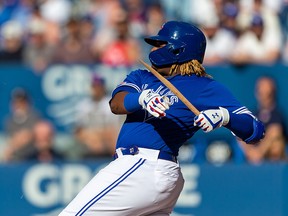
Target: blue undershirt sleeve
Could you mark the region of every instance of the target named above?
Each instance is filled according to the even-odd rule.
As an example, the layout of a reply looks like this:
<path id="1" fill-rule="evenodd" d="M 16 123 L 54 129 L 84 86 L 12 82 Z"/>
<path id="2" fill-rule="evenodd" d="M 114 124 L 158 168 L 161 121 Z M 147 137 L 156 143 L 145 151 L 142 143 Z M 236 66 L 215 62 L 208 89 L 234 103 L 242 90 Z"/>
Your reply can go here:
<path id="1" fill-rule="evenodd" d="M 138 99 L 141 93 L 129 93 L 125 96 L 124 101 L 124 105 L 125 109 L 129 112 L 133 112 L 138 110 L 142 107 L 141 106 L 138 101 Z"/>
<path id="2" fill-rule="evenodd" d="M 253 121 L 254 121 L 253 117 L 247 114 L 237 114 L 230 112 L 229 111 L 230 116 L 230 120 L 228 124 L 225 127 L 231 130 L 235 135 L 243 140 L 245 140 L 250 137 L 253 133 L 254 130 L 253 125 Z"/>

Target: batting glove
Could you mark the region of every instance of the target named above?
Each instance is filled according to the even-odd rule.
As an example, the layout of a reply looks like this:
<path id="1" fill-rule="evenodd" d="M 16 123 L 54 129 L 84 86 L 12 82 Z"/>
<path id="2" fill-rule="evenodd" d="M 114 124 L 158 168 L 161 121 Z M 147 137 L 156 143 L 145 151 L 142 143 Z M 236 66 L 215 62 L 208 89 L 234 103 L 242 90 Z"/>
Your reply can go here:
<path id="1" fill-rule="evenodd" d="M 216 128 L 227 125 L 230 119 L 230 116 L 228 110 L 222 107 L 219 107 L 219 109 L 212 109 L 199 112 L 201 113 L 197 116 L 195 116 L 194 121 L 194 126 L 202 127 L 201 128 L 202 130 L 207 133 L 215 129 Z"/>
<path id="2" fill-rule="evenodd" d="M 142 108 L 146 110 L 152 115 L 155 117 L 162 117 L 166 115 L 165 111 L 168 109 L 169 109 L 169 103 L 166 99 L 165 101 L 164 98 L 158 94 L 153 92 L 151 89 L 146 89 L 148 90 L 144 90 L 140 95 L 138 101 Z"/>

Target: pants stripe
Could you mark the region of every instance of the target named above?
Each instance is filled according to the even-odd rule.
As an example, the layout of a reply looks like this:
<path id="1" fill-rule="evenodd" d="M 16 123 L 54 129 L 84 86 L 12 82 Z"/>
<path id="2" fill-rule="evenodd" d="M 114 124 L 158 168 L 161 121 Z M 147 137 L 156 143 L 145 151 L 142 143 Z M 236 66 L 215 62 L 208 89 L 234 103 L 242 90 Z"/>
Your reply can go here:
<path id="1" fill-rule="evenodd" d="M 75 216 L 80 216 L 84 214 L 88 209 L 100 199 L 110 191 L 117 186 L 123 181 L 130 175 L 138 169 L 145 161 L 146 160 L 141 158 L 137 163 L 136 163 L 128 170 L 121 176 L 115 181 L 98 194 L 92 199 L 84 206 L 80 210 Z"/>

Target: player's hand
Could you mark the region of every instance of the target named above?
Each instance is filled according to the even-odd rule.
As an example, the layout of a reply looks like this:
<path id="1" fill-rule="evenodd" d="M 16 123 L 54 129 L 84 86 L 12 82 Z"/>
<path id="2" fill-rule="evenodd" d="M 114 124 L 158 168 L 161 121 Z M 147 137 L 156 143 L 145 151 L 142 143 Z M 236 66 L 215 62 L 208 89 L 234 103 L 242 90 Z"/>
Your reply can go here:
<path id="1" fill-rule="evenodd" d="M 228 124 L 230 117 L 228 110 L 224 108 L 220 107 L 218 108 L 220 109 L 212 109 L 199 112 L 201 113 L 197 116 L 195 116 L 194 121 L 194 126 L 202 127 L 200 128 L 205 132 L 209 132 L 215 129 L 224 125 Z"/>
<path id="2" fill-rule="evenodd" d="M 160 95 L 156 93 L 154 93 L 151 89 L 147 89 L 142 92 L 139 97 L 139 103 L 142 107 L 142 108 L 146 110 L 152 115 L 155 117 L 162 117 L 166 115 L 165 111 L 168 109 L 169 109 L 169 102 Z"/>

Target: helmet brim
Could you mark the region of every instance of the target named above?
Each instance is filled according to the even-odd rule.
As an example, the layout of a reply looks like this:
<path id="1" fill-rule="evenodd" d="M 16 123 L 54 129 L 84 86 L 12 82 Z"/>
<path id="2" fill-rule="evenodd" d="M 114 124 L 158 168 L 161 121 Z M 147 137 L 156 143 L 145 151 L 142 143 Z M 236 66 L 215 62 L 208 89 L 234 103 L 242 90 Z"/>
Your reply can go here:
<path id="1" fill-rule="evenodd" d="M 168 43 L 167 37 L 157 36 L 150 36 L 152 37 L 148 37 L 144 38 L 144 41 L 149 44 L 153 46 L 158 47 L 160 46 Z"/>
<path id="2" fill-rule="evenodd" d="M 173 39 L 169 37 L 158 35 L 157 36 L 153 36 L 144 38 L 145 42 L 151 45 L 156 47 L 160 47 L 162 45 L 168 44 L 170 43 L 174 45 L 172 46 L 179 47 L 183 46 L 183 43 L 180 41 Z"/>

